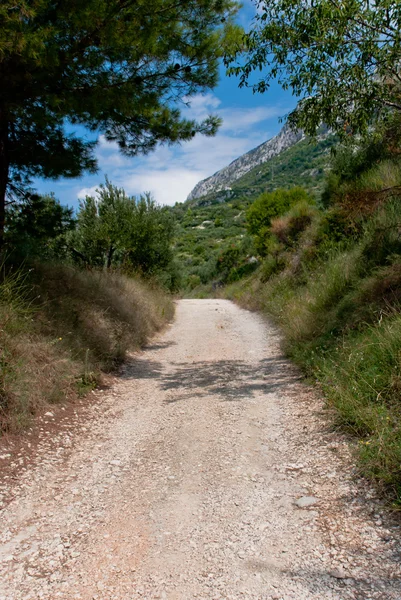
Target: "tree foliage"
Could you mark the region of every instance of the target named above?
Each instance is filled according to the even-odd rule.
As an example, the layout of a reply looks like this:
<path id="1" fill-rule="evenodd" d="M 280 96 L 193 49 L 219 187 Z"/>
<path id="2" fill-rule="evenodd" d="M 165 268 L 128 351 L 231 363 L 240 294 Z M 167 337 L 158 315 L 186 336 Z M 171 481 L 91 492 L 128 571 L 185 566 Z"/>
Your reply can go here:
<path id="1" fill-rule="evenodd" d="M 87 0 L 2 0 L 0 8 L 0 174 L 0 235 L 4 220 L 4 202 L 7 186 L 9 193 L 20 192 L 30 177 L 77 177 L 86 170 L 95 171 L 94 142 L 82 135 L 82 125 L 97 135 L 100 131 L 107 140 L 116 142 L 123 153 L 130 156 L 151 151 L 157 143 L 170 143 L 191 139 L 197 132 L 213 136 L 220 120 L 211 116 L 200 122 L 183 118 L 180 108 L 195 94 L 213 87 L 217 83 L 219 57 L 223 50 L 225 40 L 232 40 L 236 30 L 231 19 L 237 7 L 231 0 Z"/>
<path id="2" fill-rule="evenodd" d="M 336 131 L 348 133 L 365 131 L 373 119 L 386 118 L 390 108 L 401 112 L 401 14 L 400 3 L 387 0 L 311 0 L 257 0 L 258 12 L 254 20 L 254 27 L 245 36 L 243 46 L 226 56 L 226 64 L 230 66 L 229 72 L 240 76 L 240 86 L 248 85 L 255 71 L 262 71 L 262 77 L 252 86 L 256 92 L 267 92 L 273 79 L 277 79 L 284 89 L 291 89 L 301 100 L 297 108 L 289 116 L 290 122 L 313 135 L 321 124 L 325 123 Z M 242 53 L 245 49 L 245 63 Z"/>
<path id="3" fill-rule="evenodd" d="M 62 205 L 52 194 L 43 196 L 35 194 L 29 194 L 24 203 L 12 204 L 8 209 L 7 227 L 5 233 L 7 251 L 14 259 L 21 260 L 36 258 L 53 258 L 59 252 L 64 252 L 64 242 L 66 234 L 73 229 L 75 225 L 72 209 Z"/>
<path id="4" fill-rule="evenodd" d="M 174 222 L 170 211 L 157 205 L 150 195 L 146 194 L 138 198 L 127 196 L 123 189 L 116 187 L 107 180 L 105 184 L 99 187 L 97 197 L 87 196 L 81 204 L 77 217 L 77 227 L 68 237 L 68 246 L 76 260 L 89 266 L 106 267 L 116 266 L 140 271 L 145 274 L 153 274 L 168 267 L 172 259 L 171 247 L 174 230 Z"/>

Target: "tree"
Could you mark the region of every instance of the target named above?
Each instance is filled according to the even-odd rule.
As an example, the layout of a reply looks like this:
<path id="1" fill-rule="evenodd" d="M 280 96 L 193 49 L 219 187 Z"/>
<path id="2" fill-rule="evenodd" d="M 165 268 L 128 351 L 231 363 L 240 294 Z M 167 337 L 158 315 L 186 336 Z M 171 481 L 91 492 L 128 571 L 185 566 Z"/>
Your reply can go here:
<path id="1" fill-rule="evenodd" d="M 300 100 L 298 106 L 289 116 L 289 122 L 313 135 L 322 123 L 341 133 L 365 132 L 373 119 L 384 120 L 391 111 L 401 111 L 401 16 L 400 3 L 387 0 L 303 0 L 258 0 L 258 13 L 254 19 L 255 27 L 246 34 L 242 46 L 226 56 L 225 61 L 229 67 L 229 73 L 240 75 L 240 86 L 248 85 L 251 77 L 255 71 L 263 71 L 261 79 L 252 85 L 255 92 L 267 92 L 273 79 L 277 79 L 284 89 L 291 89 Z"/>
<path id="2" fill-rule="evenodd" d="M 54 256 L 58 249 L 58 241 L 63 246 L 64 237 L 70 231 L 74 229 L 73 209 L 61 205 L 59 201 L 52 195 L 41 196 L 36 194 L 29 194 L 25 202 L 10 206 L 8 212 L 7 227 L 5 231 L 5 237 L 8 249 L 12 256 L 22 260 L 46 256 Z"/>
<path id="3" fill-rule="evenodd" d="M 183 118 L 180 109 L 180 103 L 189 101 L 193 95 L 213 87 L 217 83 L 218 64 L 224 45 L 235 37 L 236 28 L 231 21 L 238 6 L 231 0 L 76 0 L 2 0 L 0 7 L 0 172 L 0 246 L 2 245 L 5 214 L 5 198 L 22 192 L 27 181 L 34 176 L 56 178 L 60 176 L 75 177 L 97 168 L 94 153 L 95 142 L 86 139 L 82 132 L 82 126 L 117 143 L 121 151 L 128 156 L 149 152 L 159 143 L 170 143 L 191 139 L 197 132 L 213 136 L 220 120 L 211 116 L 200 122 Z"/>
<path id="4" fill-rule="evenodd" d="M 99 266 L 108 268 L 115 266 L 138 270 L 145 274 L 153 274 L 169 265 L 172 259 L 172 241 L 174 230 L 174 221 L 170 210 L 156 204 L 149 193 L 137 198 L 127 196 L 123 189 L 116 187 L 106 178 L 106 184 L 99 186 L 97 197 L 87 196 L 81 204 L 77 217 L 77 228 L 68 236 L 68 245 L 75 259 L 82 261 L 89 266 Z"/>
<path id="5" fill-rule="evenodd" d="M 128 197 L 123 189 L 115 186 L 106 178 L 106 183 L 99 186 L 97 198 L 87 196 L 85 200 L 81 205 L 78 215 L 77 228 L 77 233 L 81 240 L 81 244 L 88 263 L 94 265 L 111 267 L 115 252 L 124 248 L 128 229 L 133 228 L 133 217 L 136 211 L 136 199 Z"/>
<path id="6" fill-rule="evenodd" d="M 131 226 L 126 229 L 125 242 L 125 261 L 129 264 L 147 274 L 153 274 L 162 269 L 166 269 L 173 258 L 172 245 L 174 230 L 174 220 L 171 211 L 166 207 L 162 207 L 157 204 L 150 194 L 146 193 L 139 198 L 136 202 Z"/>

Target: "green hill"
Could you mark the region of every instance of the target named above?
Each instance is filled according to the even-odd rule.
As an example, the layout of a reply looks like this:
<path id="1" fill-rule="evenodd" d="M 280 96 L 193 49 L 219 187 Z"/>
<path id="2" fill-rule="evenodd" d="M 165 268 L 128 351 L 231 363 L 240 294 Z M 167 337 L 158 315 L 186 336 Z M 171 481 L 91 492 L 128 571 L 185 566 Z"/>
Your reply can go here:
<path id="1" fill-rule="evenodd" d="M 245 213 L 247 208 L 261 193 L 279 188 L 289 188 L 295 186 L 303 186 L 319 200 L 323 185 L 325 172 L 328 168 L 330 152 L 336 140 L 334 136 L 330 135 L 322 138 L 317 141 L 303 140 L 262 164 L 255 167 L 232 184 L 231 188 L 175 205 L 172 209 L 177 221 L 177 230 L 175 244 L 175 250 L 180 272 L 183 279 L 183 287 L 189 289 L 200 283 L 206 284 L 214 278 L 219 279 L 218 261 L 227 251 L 240 245 L 252 251 L 251 242 L 247 235 L 245 225 Z"/>

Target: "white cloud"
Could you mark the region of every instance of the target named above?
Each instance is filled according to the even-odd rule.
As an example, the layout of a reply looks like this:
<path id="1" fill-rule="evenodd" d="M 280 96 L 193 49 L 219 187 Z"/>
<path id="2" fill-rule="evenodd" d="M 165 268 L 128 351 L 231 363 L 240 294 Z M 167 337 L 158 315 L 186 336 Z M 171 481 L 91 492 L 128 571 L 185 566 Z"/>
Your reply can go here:
<path id="1" fill-rule="evenodd" d="M 154 170 L 139 172 L 124 176 L 116 184 L 122 185 L 127 192 L 135 195 L 146 191 L 151 192 L 159 204 L 168 205 L 172 205 L 178 202 L 185 200 L 188 194 L 199 181 L 205 177 L 205 173 L 199 171 L 182 168 L 172 168 L 164 170 Z"/>
<path id="2" fill-rule="evenodd" d="M 254 125 L 275 117 L 280 117 L 283 113 L 283 107 L 274 107 L 262 106 L 260 107 L 244 109 L 242 108 L 226 109 L 219 112 L 220 115 L 223 119 L 223 124 L 220 131 L 227 131 L 235 133 L 244 132 Z"/>
<path id="3" fill-rule="evenodd" d="M 176 202 L 182 202 L 199 181 L 213 174 L 241 155 L 268 139 L 273 134 L 267 129 L 266 122 L 282 114 L 286 110 L 279 107 L 260 106 L 251 108 L 242 108 L 234 107 L 217 110 L 224 120 L 223 126 L 215 137 L 197 136 L 189 142 L 172 146 L 160 146 L 148 156 L 131 158 L 125 157 L 120 153 L 117 144 L 107 142 L 104 136 L 100 137 L 97 152 L 99 166 L 102 173 L 107 175 L 113 183 L 125 189 L 127 193 L 136 195 L 149 190 L 159 203 L 172 205 Z M 198 95 L 190 100 L 191 108 L 184 108 L 185 116 L 201 120 L 220 106 L 221 102 L 214 94 L 209 93 L 204 95 Z M 78 191 L 78 199 L 94 193 L 97 186 L 91 187 L 87 185 Z"/>
<path id="4" fill-rule="evenodd" d="M 80 199 L 85 199 L 86 196 L 94 196 L 96 195 L 96 191 L 99 186 L 93 186 L 91 187 L 83 188 L 78 191 L 77 194 L 77 198 Z"/>
<path id="5" fill-rule="evenodd" d="M 184 96 L 183 101 L 188 105 L 183 107 L 183 113 L 186 117 L 201 120 L 207 117 L 211 113 L 217 112 L 216 111 L 222 102 L 213 94 L 209 92 L 205 94 L 198 94 L 190 98 Z"/>

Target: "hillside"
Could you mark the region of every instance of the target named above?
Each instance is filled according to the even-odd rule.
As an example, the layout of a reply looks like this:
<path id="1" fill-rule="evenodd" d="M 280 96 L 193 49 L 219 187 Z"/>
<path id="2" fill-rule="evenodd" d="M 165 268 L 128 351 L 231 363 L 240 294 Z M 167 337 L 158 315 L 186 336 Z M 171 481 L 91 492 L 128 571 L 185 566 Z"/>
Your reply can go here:
<path id="1" fill-rule="evenodd" d="M 304 137 L 301 131 L 294 131 L 290 129 L 288 125 L 285 125 L 276 136 L 241 156 L 219 171 L 210 177 L 198 183 L 188 196 L 188 200 L 199 198 L 208 194 L 215 193 L 224 190 L 250 171 L 257 166 L 265 163 L 300 141 Z"/>
<path id="2" fill-rule="evenodd" d="M 224 169 L 212 177 L 197 185 L 186 202 L 177 205 L 172 209 L 177 221 L 177 228 L 175 246 L 176 256 L 183 279 L 183 287 L 190 287 L 200 282 L 205 284 L 214 276 L 217 258 L 232 244 L 247 244 L 247 237 L 245 227 L 245 212 L 249 205 L 263 192 L 283 187 L 288 188 L 297 185 L 302 185 L 318 199 L 322 190 L 325 173 L 328 168 L 330 150 L 335 142 L 334 136 L 325 135 L 315 142 L 305 139 L 293 138 L 293 144 L 264 162 L 253 167 L 230 184 L 230 189 L 218 189 L 222 180 L 218 183 L 219 173 L 226 177 L 228 170 Z M 242 160 L 247 161 L 250 155 L 278 139 L 280 135 L 233 162 L 229 168 L 236 164 L 240 165 Z M 210 189 L 213 182 L 216 190 L 199 197 L 200 190 Z M 287 131 L 284 127 L 281 133 Z"/>

